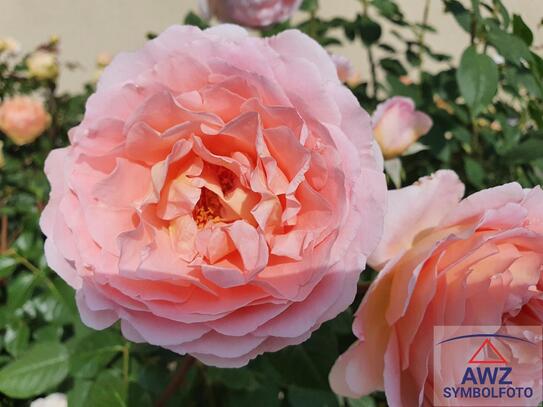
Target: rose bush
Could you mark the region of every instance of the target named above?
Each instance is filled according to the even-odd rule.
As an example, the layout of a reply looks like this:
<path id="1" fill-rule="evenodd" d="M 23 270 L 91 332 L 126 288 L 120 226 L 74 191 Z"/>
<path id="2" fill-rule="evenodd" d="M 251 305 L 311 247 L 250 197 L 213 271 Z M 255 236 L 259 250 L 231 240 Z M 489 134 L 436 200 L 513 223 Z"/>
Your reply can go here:
<path id="1" fill-rule="evenodd" d="M 48 264 L 77 290 L 78 306 L 84 323 L 100 330 L 120 319 L 123 333 L 130 340 L 160 345 L 181 354 L 189 353 L 208 364 L 231 367 L 244 365 L 258 354 L 305 341 L 316 328 L 345 309 L 354 299 L 357 280 L 366 260 L 380 239 L 386 184 L 372 137 L 369 116 L 360 108 L 349 90 L 341 85 L 329 55 L 312 40 L 298 31 L 288 31 L 267 40 L 252 38 L 240 27 L 223 25 L 203 31 L 193 27 L 173 26 L 136 53 L 118 55 L 101 76 L 96 93 L 90 97 L 83 122 L 69 133 L 71 146 L 51 152 L 44 169 L 52 185 L 51 198 L 41 218 Z"/>

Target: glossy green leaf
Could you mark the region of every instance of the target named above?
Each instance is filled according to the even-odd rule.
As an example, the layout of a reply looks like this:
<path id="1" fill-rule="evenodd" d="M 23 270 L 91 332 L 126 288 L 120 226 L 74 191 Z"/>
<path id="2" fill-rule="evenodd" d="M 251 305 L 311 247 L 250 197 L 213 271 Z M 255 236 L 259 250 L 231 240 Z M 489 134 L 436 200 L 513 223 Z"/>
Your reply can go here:
<path id="1" fill-rule="evenodd" d="M 369 396 L 364 396 L 364 397 L 357 399 L 349 399 L 348 398 L 347 403 L 349 407 L 377 407 L 377 404 L 373 398 Z"/>
<path id="2" fill-rule="evenodd" d="M 68 402 L 68 406 L 83 406 L 87 398 L 89 393 L 92 386 L 92 381 L 86 380 L 76 379 L 74 385 L 74 386 L 67 394 Z"/>
<path id="3" fill-rule="evenodd" d="M 4 336 L 4 346 L 7 352 L 13 356 L 18 357 L 28 346 L 30 335 L 30 330 L 28 326 L 23 320 L 17 320 L 12 323 L 7 325 Z"/>
<path id="4" fill-rule="evenodd" d="M 94 332 L 78 340 L 70 347 L 72 352 L 70 360 L 70 372 L 74 377 L 89 378 L 93 377 L 98 373 L 100 369 L 106 365 L 117 355 L 122 351 L 124 340 L 117 332 L 110 330 Z"/>
<path id="5" fill-rule="evenodd" d="M 479 113 L 491 102 L 497 91 L 498 83 L 498 70 L 495 64 L 490 57 L 482 54 L 478 54 L 474 47 L 469 47 L 462 56 L 459 68 L 456 77 L 460 91 L 466 103 L 475 115 Z"/>
<path id="6" fill-rule="evenodd" d="M 67 349 L 61 344 L 51 342 L 38 344 L 27 351 L 23 356 L 4 367 L 0 371 L 0 391 L 10 397 L 17 398 L 28 398 L 42 393 L 56 386 L 64 380 L 68 372 L 68 363 L 69 355 Z"/>
<path id="7" fill-rule="evenodd" d="M 374 44 L 378 41 L 381 36 L 382 31 L 381 27 L 378 23 L 366 16 L 363 15 L 358 17 L 357 24 L 358 32 L 361 39 L 364 44 L 368 46 Z"/>
<path id="8" fill-rule="evenodd" d="M 484 185 L 485 172 L 483 168 L 479 162 L 469 157 L 465 157 L 464 162 L 466 175 L 469 181 L 475 186 L 481 189 Z"/>
<path id="9" fill-rule="evenodd" d="M 530 138 L 524 142 L 512 148 L 503 155 L 512 162 L 528 162 L 539 159 L 543 157 L 543 139 Z"/>
<path id="10" fill-rule="evenodd" d="M 514 64 L 520 66 L 523 60 L 531 61 L 531 56 L 530 51 L 527 45 L 521 38 L 498 29 L 492 29 L 488 35 L 488 40 L 505 59 Z"/>
<path id="11" fill-rule="evenodd" d="M 532 32 L 530 28 L 526 24 L 520 15 L 514 13 L 513 20 L 513 33 L 518 37 L 522 39 L 528 46 L 532 45 L 534 37 Z"/>
<path id="12" fill-rule="evenodd" d="M 122 379 L 119 372 L 111 371 L 103 371 L 98 377 L 91 387 L 83 407 L 126 407 L 126 390 Z"/>
<path id="13" fill-rule="evenodd" d="M 291 386 L 288 390 L 288 396 L 289 406 L 294 407 L 338 407 L 339 405 L 337 397 L 332 393 L 321 390 L 301 388 L 302 387 Z"/>

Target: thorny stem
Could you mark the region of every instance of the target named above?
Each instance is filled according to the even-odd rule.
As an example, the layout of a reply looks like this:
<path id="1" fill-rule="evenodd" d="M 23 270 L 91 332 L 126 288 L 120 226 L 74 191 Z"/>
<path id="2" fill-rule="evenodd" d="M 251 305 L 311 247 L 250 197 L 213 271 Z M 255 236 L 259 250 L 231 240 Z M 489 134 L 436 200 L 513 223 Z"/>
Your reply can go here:
<path id="1" fill-rule="evenodd" d="M 195 359 L 191 356 L 185 356 L 183 363 L 180 364 L 177 370 L 169 383 L 154 406 L 155 407 L 164 407 L 168 402 L 174 395 L 178 388 L 182 386 L 186 379 L 186 376 L 191 367 L 195 363 Z"/>

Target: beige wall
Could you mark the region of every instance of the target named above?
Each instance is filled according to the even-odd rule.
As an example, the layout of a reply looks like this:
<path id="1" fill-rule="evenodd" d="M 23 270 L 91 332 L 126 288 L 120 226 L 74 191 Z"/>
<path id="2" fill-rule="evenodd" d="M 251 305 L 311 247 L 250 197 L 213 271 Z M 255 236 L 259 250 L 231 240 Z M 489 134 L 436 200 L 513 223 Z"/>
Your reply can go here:
<path id="1" fill-rule="evenodd" d="M 72 72 L 64 72 L 61 78 L 61 89 L 77 89 L 84 81 L 93 76 L 95 58 L 98 53 L 106 51 L 111 53 L 139 48 L 145 39 L 145 33 L 149 31 L 159 32 L 169 25 L 179 23 L 190 9 L 196 10 L 197 0 L 46 0 L 0 0 L 0 36 L 12 36 L 21 42 L 24 50 L 29 50 L 53 34 L 60 35 L 63 61 L 80 62 L 82 67 Z M 450 16 L 444 14 L 442 0 L 431 0 L 430 20 L 439 30 L 438 34 L 429 34 L 427 40 L 437 51 L 458 54 L 466 44 L 466 35 L 459 29 Z M 536 43 L 543 44 L 543 30 L 536 28 L 543 17 L 543 0 L 503 0 L 513 12 L 521 14 L 530 27 L 536 32 Z M 326 16 L 337 15 L 351 16 L 359 10 L 360 4 L 358 0 L 321 0 L 322 14 Z M 350 57 L 363 76 L 367 75 L 366 57 L 361 47 L 355 44 L 335 50 Z M 408 18 L 413 21 L 421 20 L 424 0 L 398 0 Z"/>

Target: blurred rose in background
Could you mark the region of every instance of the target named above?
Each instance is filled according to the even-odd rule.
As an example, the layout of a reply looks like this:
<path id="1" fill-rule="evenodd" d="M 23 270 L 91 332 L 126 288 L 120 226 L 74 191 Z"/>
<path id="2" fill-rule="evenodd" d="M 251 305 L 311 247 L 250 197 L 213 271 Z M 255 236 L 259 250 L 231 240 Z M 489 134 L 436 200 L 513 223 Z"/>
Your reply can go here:
<path id="1" fill-rule="evenodd" d="M 403 153 L 422 136 L 428 132 L 431 128 L 433 123 L 430 117 L 424 113 L 416 111 L 414 102 L 410 99 L 405 97 L 393 97 L 378 106 L 373 116 L 373 122 L 375 137 L 381 148 L 385 159 L 390 159 L 399 156 Z"/>
<path id="2" fill-rule="evenodd" d="M 207 18 L 214 16 L 221 21 L 226 22 L 239 24 L 248 27 L 263 27 L 289 19 L 294 12 L 300 7 L 302 0 L 199 0 L 200 8 L 203 15 Z"/>
<path id="3" fill-rule="evenodd" d="M 0 130 L 4 132 L 15 144 L 20 145 L 31 143 L 45 131 L 50 124 L 51 120 L 50 115 L 46 112 L 42 102 L 31 97 L 25 96 L 17 96 L 4 101 L 0 106 Z"/>

